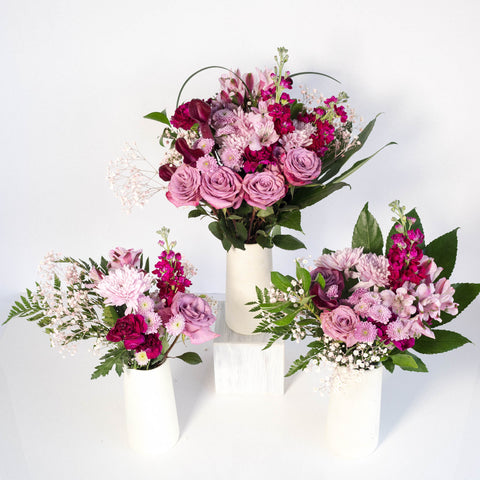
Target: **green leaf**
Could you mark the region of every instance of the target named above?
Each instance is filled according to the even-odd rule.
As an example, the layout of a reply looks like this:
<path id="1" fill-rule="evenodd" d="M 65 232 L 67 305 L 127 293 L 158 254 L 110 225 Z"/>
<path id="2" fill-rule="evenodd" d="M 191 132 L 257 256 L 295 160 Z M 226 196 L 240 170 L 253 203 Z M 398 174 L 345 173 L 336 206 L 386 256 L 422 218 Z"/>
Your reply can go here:
<path id="1" fill-rule="evenodd" d="M 291 324 L 299 313 L 301 312 L 301 309 L 298 309 L 280 319 L 275 321 L 274 323 L 279 326 L 285 326 Z"/>
<path id="2" fill-rule="evenodd" d="M 224 238 L 220 241 L 222 241 L 222 245 L 225 251 L 229 251 L 232 245 L 229 239 L 228 238 Z"/>
<path id="3" fill-rule="evenodd" d="M 326 282 L 323 276 L 320 272 L 318 272 L 314 280 L 314 282 L 319 283 L 319 284 L 323 290 L 324 288 L 325 290 Z"/>
<path id="4" fill-rule="evenodd" d="M 151 119 L 162 123 L 168 125 L 166 126 L 171 126 L 170 122 L 167 115 L 165 108 L 162 112 L 153 112 L 149 114 L 144 116 L 144 118 L 149 119 Z"/>
<path id="5" fill-rule="evenodd" d="M 414 360 L 416 364 L 416 368 L 411 368 L 407 366 L 401 367 L 404 370 L 409 371 L 413 371 L 418 372 L 425 373 L 429 372 L 425 364 L 420 358 L 409 351 L 408 352 L 404 352 L 404 354 L 411 356 Z"/>
<path id="6" fill-rule="evenodd" d="M 116 310 L 114 306 L 106 306 L 103 311 L 103 320 L 108 326 L 113 327 L 115 326 L 116 322 L 119 317 Z"/>
<path id="7" fill-rule="evenodd" d="M 361 212 L 354 228 L 352 239 L 352 248 L 364 247 L 364 253 L 374 253 L 378 255 L 381 255 L 383 251 L 383 237 L 379 226 L 375 218 L 368 210 L 368 202 L 367 202 Z"/>
<path id="8" fill-rule="evenodd" d="M 188 218 L 195 218 L 205 214 L 201 211 L 196 209 L 193 210 L 189 211 L 188 216 Z"/>
<path id="9" fill-rule="evenodd" d="M 266 234 L 263 230 L 260 230 L 256 232 L 255 240 L 261 247 L 266 248 L 272 248 L 273 246 L 272 238 Z"/>
<path id="10" fill-rule="evenodd" d="M 395 368 L 395 365 L 390 357 L 386 357 L 382 362 L 383 366 L 392 374 Z"/>
<path id="11" fill-rule="evenodd" d="M 286 293 L 288 288 L 291 288 L 291 282 L 292 278 L 290 277 L 285 276 L 279 272 L 273 271 L 271 273 L 271 281 L 273 285 L 281 291 Z"/>
<path id="12" fill-rule="evenodd" d="M 333 180 L 335 183 L 340 182 L 344 180 L 360 168 L 371 159 L 387 147 L 391 145 L 396 145 L 396 142 L 389 142 L 381 148 L 371 155 L 365 158 L 354 163 L 352 167 L 351 167 Z"/>
<path id="13" fill-rule="evenodd" d="M 277 313 L 289 308 L 291 306 L 291 302 L 279 301 L 280 302 L 268 303 L 261 303 L 260 305 L 261 309 L 271 313 Z"/>
<path id="14" fill-rule="evenodd" d="M 292 375 L 298 371 L 300 370 L 304 370 L 308 365 L 313 357 L 315 357 L 316 353 L 315 351 L 309 351 L 306 356 L 301 356 L 293 362 L 285 376 L 287 377 Z"/>
<path id="15" fill-rule="evenodd" d="M 442 322 L 434 322 L 434 327 L 448 323 L 455 318 L 470 305 L 470 304 L 477 296 L 480 292 L 480 284 L 470 283 L 456 283 L 451 285 L 455 290 L 454 296 L 454 300 L 458 305 L 458 313 L 455 315 L 450 315 L 445 312 L 442 312 L 441 315 Z"/>
<path id="16" fill-rule="evenodd" d="M 274 209 L 270 206 L 265 209 L 261 209 L 257 211 L 257 217 L 264 218 L 274 214 Z"/>
<path id="17" fill-rule="evenodd" d="M 186 352 L 181 355 L 174 358 L 178 358 L 189 364 L 194 365 L 201 363 L 202 361 L 201 357 L 196 353 L 194 352 Z"/>
<path id="18" fill-rule="evenodd" d="M 343 156 L 335 160 L 335 161 L 326 171 L 320 178 L 319 181 L 323 183 L 329 180 L 335 176 L 341 169 L 345 164 L 355 153 L 361 149 L 368 138 L 373 129 L 379 114 L 374 119 L 370 121 L 360 133 L 358 136 L 358 143 L 355 144 L 348 149 Z"/>
<path id="19" fill-rule="evenodd" d="M 277 224 L 284 227 L 296 230 L 302 232 L 301 221 L 301 214 L 300 210 L 292 210 L 288 211 L 281 211 L 277 219 Z"/>
<path id="20" fill-rule="evenodd" d="M 435 335 L 435 339 L 422 336 L 416 340 L 413 349 L 419 353 L 428 354 L 436 354 L 446 352 L 460 347 L 467 343 L 472 343 L 467 338 L 456 332 L 445 330 L 439 330 L 437 329 L 434 331 Z"/>
<path id="21" fill-rule="evenodd" d="M 246 227 L 241 223 L 236 223 L 235 228 L 237 238 L 243 242 L 245 242 L 247 239 L 248 233 Z"/>
<path id="22" fill-rule="evenodd" d="M 403 369 L 415 370 L 418 368 L 417 364 L 415 360 L 412 356 L 407 353 L 400 353 L 396 354 L 390 355 L 390 357 L 394 364 L 397 365 Z"/>
<path id="23" fill-rule="evenodd" d="M 428 256 L 434 259 L 437 266 L 443 267 L 442 277 L 449 278 L 453 271 L 456 261 L 458 240 L 457 239 L 457 232 L 458 228 L 457 228 L 437 238 L 428 244 L 425 248 L 424 253 Z"/>
<path id="24" fill-rule="evenodd" d="M 299 187 L 295 188 L 295 189 L 291 203 L 297 206 L 301 209 L 314 204 L 325 198 L 334 192 L 346 186 L 350 186 L 346 183 L 340 182 L 338 183 L 330 183 L 326 185 L 311 186 L 303 187 Z"/>
<path id="25" fill-rule="evenodd" d="M 308 270 L 302 268 L 298 262 L 296 262 L 296 273 L 298 280 L 300 280 L 305 293 L 308 293 L 310 288 L 311 282 L 311 276 Z"/>
<path id="26" fill-rule="evenodd" d="M 214 236 L 220 240 L 223 240 L 224 236 L 223 232 L 221 231 L 219 223 L 216 221 L 212 221 L 208 226 L 209 229 Z"/>
<path id="27" fill-rule="evenodd" d="M 277 235 L 272 238 L 273 243 L 280 248 L 287 250 L 294 250 L 307 247 L 301 241 L 290 235 Z"/>

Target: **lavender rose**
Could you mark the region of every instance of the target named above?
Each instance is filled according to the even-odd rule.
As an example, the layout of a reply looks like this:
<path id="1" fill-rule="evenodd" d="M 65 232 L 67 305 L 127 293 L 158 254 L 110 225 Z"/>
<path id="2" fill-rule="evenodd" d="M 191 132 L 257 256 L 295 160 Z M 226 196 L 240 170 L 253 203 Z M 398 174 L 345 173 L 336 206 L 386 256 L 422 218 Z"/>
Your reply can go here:
<path id="1" fill-rule="evenodd" d="M 266 170 L 265 171 L 248 174 L 244 177 L 243 184 L 244 198 L 249 205 L 263 209 L 265 209 L 284 197 L 287 191 L 284 177 L 278 173 Z"/>
<path id="2" fill-rule="evenodd" d="M 322 163 L 320 159 L 316 154 L 316 153 L 301 147 L 291 149 L 287 152 L 283 166 L 283 173 L 291 185 L 299 186 L 311 183 L 320 175 Z"/>
<path id="3" fill-rule="evenodd" d="M 360 321 L 355 312 L 349 306 L 340 306 L 332 311 L 326 311 L 321 313 L 320 317 L 322 328 L 326 335 L 333 339 L 345 342 L 347 347 L 350 347 L 358 342 L 355 337 L 355 331 L 357 326 Z"/>
<path id="4" fill-rule="evenodd" d="M 186 165 L 182 165 L 174 172 L 170 180 L 166 196 L 169 201 L 178 207 L 183 206 L 198 206 L 200 199 L 199 189 L 201 181 L 201 177 L 200 173 L 196 168 Z"/>
<path id="5" fill-rule="evenodd" d="M 178 292 L 174 298 L 171 307 L 172 315 L 181 315 L 185 321 L 184 333 L 189 337 L 192 344 L 200 344 L 219 336 L 208 328 L 215 322 L 215 317 L 212 313 L 209 304 L 203 299 L 192 294 Z"/>
<path id="6" fill-rule="evenodd" d="M 202 175 L 202 180 L 200 188 L 201 197 L 212 206 L 217 209 L 233 207 L 235 209 L 239 207 L 243 199 L 242 188 L 242 179 L 239 175 L 229 168 L 225 167 L 219 167 L 212 170 L 204 171 Z"/>
<path id="7" fill-rule="evenodd" d="M 324 309 L 326 308 L 331 309 L 338 306 L 338 301 L 341 296 L 344 286 L 344 279 L 342 273 L 337 270 L 322 267 L 318 267 L 311 272 L 312 282 L 310 290 L 310 295 L 313 295 L 312 302 L 320 309 Z M 325 288 L 322 288 L 318 282 L 314 282 L 319 273 L 322 275 L 325 281 Z"/>

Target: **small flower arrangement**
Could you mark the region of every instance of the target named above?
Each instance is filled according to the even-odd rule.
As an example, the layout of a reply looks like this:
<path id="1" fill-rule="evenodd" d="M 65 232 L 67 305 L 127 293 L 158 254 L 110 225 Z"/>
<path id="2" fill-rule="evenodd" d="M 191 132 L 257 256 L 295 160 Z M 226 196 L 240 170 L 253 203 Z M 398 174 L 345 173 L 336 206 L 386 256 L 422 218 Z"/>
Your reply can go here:
<path id="1" fill-rule="evenodd" d="M 294 98 L 287 92 L 292 89 L 294 77 L 303 73 L 326 75 L 315 72 L 291 73 L 285 70 L 288 56 L 286 48 L 279 48 L 274 69 L 245 74 L 220 67 L 205 67 L 189 77 L 180 90 L 174 115 L 169 119 L 165 110 L 151 113 L 145 117 L 166 124 L 159 144 L 169 147 L 157 170 L 159 178 L 168 184 L 166 196 L 177 207 L 192 206 L 189 217 L 207 217 L 213 220 L 209 225 L 210 232 L 220 240 L 227 251 L 232 247 L 243 249 L 245 244 L 258 244 L 266 249 L 275 246 L 286 249 L 304 248 L 304 244 L 293 236 L 280 234 L 280 226 L 301 231 L 301 209 L 316 203 L 348 184 L 343 181 L 377 153 L 358 161 L 341 173 L 349 159 L 362 148 L 374 126 L 375 118 L 362 129 L 357 126 L 353 110 L 346 104 L 348 97 L 345 92 L 326 98 L 303 90 L 301 99 Z M 111 164 L 109 175 L 111 185 L 129 210 L 136 202 L 142 204 L 162 187 L 151 183 L 151 179 L 156 173 L 138 166 L 145 159 L 133 147 L 128 147 L 126 156 Z M 219 78 L 221 91 L 207 100 L 195 99 L 179 104 L 181 94 L 185 85 L 194 75 L 208 68 L 221 68 L 229 72 Z"/>
<path id="2" fill-rule="evenodd" d="M 438 328 L 450 322 L 474 300 L 480 291 L 480 284 L 466 283 L 450 283 L 449 279 L 455 264 L 457 248 L 456 229 L 426 244 L 422 225 L 415 209 L 405 215 L 405 208 L 396 201 L 389 204 L 396 216 L 392 219 L 395 223 L 387 238 L 384 255 L 383 237 L 378 224 L 366 205 L 361 212 L 353 232 L 352 247 L 336 251 L 324 250 L 310 272 L 297 261 L 296 278 L 272 271 L 272 288 L 262 291 L 257 288 L 258 302 L 250 302 L 261 321 L 256 331 L 271 334 L 266 349 L 279 339 L 301 340 L 311 336 L 308 353 L 294 361 L 287 374 L 291 375 L 310 366 L 325 362 L 332 367 L 347 367 L 351 371 L 370 370 L 382 365 L 392 373 L 396 366 L 409 371 L 428 372 L 424 363 L 414 352 L 424 354 L 442 353 L 463 345 L 470 340 L 455 332 Z"/>
<path id="3" fill-rule="evenodd" d="M 100 262 L 79 260 L 69 257 L 60 258 L 52 254 L 48 254 L 41 267 L 42 281 L 36 283 L 35 291 L 28 290 L 12 308 L 5 323 L 15 317 L 24 317 L 28 320 L 36 322 L 50 335 L 51 345 L 63 351 L 74 353 L 77 341 L 93 338 L 95 342 L 94 350 L 108 349 L 92 375 L 92 379 L 107 375 L 114 366 L 118 376 L 127 368 L 147 370 L 161 366 L 171 355 L 172 348 L 179 339 L 189 339 L 192 344 L 199 344 L 218 336 L 210 329 L 216 319 L 209 304 L 203 296 L 198 296 L 187 292 L 194 269 L 182 262 L 182 255 L 173 251 L 176 243 L 168 240 L 169 230 L 164 228 L 159 231 L 162 238 L 159 242 L 164 248 L 153 271 L 149 274 L 149 259 L 144 262 L 142 251 L 117 247 L 110 251 L 110 261 L 102 257 Z M 175 356 L 190 364 L 198 364 L 202 360 L 194 351 Z"/>

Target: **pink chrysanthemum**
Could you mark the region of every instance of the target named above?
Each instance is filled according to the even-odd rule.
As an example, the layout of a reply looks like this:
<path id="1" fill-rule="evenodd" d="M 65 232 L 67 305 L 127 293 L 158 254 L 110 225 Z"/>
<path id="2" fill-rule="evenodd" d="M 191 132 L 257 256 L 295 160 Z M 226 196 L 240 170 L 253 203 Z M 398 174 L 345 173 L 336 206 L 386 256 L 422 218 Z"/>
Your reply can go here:
<path id="1" fill-rule="evenodd" d="M 98 284 L 95 289 L 100 295 L 106 299 L 106 304 L 116 306 L 126 305 L 126 315 L 138 310 L 138 301 L 141 296 L 153 286 L 153 278 L 151 275 L 127 265 L 110 272 L 108 276 L 104 277 Z"/>
<path id="2" fill-rule="evenodd" d="M 339 250 L 331 254 L 327 254 L 323 255 L 316 260 L 315 264 L 320 267 L 328 268 L 343 271 L 345 271 L 350 269 L 357 264 L 363 253 L 363 247 L 358 248 L 348 248 L 341 250 Z"/>
<path id="3" fill-rule="evenodd" d="M 380 304 L 374 304 L 368 309 L 367 316 L 378 323 L 387 324 L 392 315 L 391 311 L 386 307 Z"/>
<path id="4" fill-rule="evenodd" d="M 399 341 L 406 340 L 411 337 L 410 330 L 410 325 L 405 321 L 401 319 L 398 319 L 388 324 L 386 331 L 389 338 L 394 341 Z"/>
<path id="5" fill-rule="evenodd" d="M 357 264 L 356 265 L 357 275 L 360 281 L 355 288 L 366 288 L 374 286 L 382 287 L 388 285 L 389 272 L 388 268 L 389 266 L 387 257 L 377 255 L 373 253 L 369 253 L 361 256 Z"/>
<path id="6" fill-rule="evenodd" d="M 148 326 L 148 328 L 146 332 L 148 334 L 156 333 L 158 330 L 161 325 L 162 327 L 162 320 L 160 316 L 161 315 L 159 315 L 153 311 L 143 312 L 144 319 Z"/>
<path id="7" fill-rule="evenodd" d="M 355 338 L 358 342 L 367 343 L 373 343 L 377 336 L 377 331 L 376 327 L 372 323 L 364 321 L 360 321 L 357 325 L 354 332 Z"/>
<path id="8" fill-rule="evenodd" d="M 195 142 L 193 146 L 194 150 L 195 149 L 197 148 L 202 150 L 205 155 L 207 155 L 211 152 L 213 147 L 215 144 L 214 140 L 209 138 L 201 138 Z"/>
<path id="9" fill-rule="evenodd" d="M 154 300 L 148 296 L 140 296 L 138 300 L 138 313 L 142 314 L 153 310 L 154 306 Z"/>
<path id="10" fill-rule="evenodd" d="M 176 315 L 175 315 L 170 319 L 166 325 L 166 329 L 169 334 L 173 336 L 181 335 L 180 334 L 184 332 L 185 324 L 185 319 L 182 314 L 178 314 Z"/>

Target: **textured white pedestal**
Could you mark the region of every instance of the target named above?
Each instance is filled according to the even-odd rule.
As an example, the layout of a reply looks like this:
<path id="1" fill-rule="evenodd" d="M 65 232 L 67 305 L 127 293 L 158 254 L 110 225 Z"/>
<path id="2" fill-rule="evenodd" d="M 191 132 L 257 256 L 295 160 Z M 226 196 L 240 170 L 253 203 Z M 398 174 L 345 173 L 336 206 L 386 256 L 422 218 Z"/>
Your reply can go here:
<path id="1" fill-rule="evenodd" d="M 220 336 L 214 340 L 214 364 L 216 392 L 227 394 L 267 394 L 284 395 L 284 346 L 283 341 L 277 341 L 273 346 L 266 350 L 262 350 L 269 338 L 266 334 L 252 335 L 242 335 L 234 332 L 225 324 L 225 302 L 218 302 L 218 308 L 216 326 L 216 331 Z"/>

